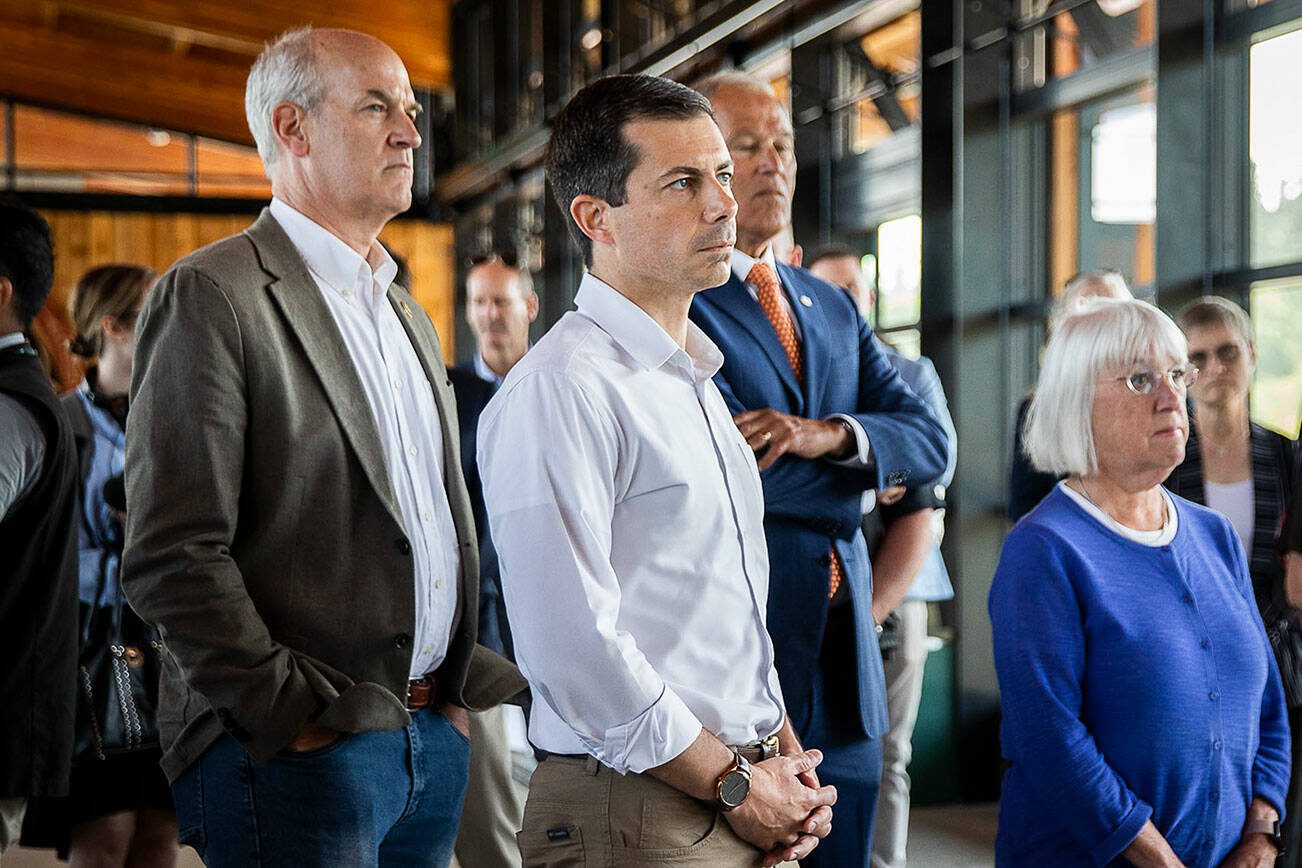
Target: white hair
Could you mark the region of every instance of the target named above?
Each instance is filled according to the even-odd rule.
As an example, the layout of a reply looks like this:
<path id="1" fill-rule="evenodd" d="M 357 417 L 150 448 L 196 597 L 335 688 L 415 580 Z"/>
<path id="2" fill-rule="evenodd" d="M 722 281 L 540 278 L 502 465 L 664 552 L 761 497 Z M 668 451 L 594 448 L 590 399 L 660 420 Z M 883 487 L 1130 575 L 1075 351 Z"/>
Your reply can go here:
<path id="1" fill-rule="evenodd" d="M 285 31 L 265 47 L 252 66 L 246 83 L 245 102 L 246 119 L 265 169 L 268 175 L 278 156 L 272 113 L 276 105 L 286 102 L 294 103 L 309 113 L 315 110 L 325 98 L 326 84 L 312 45 L 313 28 L 309 26 Z"/>
<path id="2" fill-rule="evenodd" d="M 1092 297 L 1084 299 L 1060 321 L 1045 350 L 1039 379 L 1027 415 L 1024 432 L 1024 451 L 1038 469 L 1052 474 L 1090 476 L 1099 472 L 1091 422 L 1096 380 L 1109 374 L 1130 374 L 1136 366 L 1156 364 L 1171 367 L 1187 360 L 1187 344 L 1182 332 L 1166 314 L 1148 302 L 1131 298 Z"/>
<path id="3" fill-rule="evenodd" d="M 1118 272 L 1109 268 L 1078 273 L 1068 281 L 1051 309 L 1048 320 L 1051 332 L 1068 315 L 1078 310 L 1085 299 L 1099 296 L 1123 299 L 1132 299 L 1133 295 L 1123 276 Z"/>

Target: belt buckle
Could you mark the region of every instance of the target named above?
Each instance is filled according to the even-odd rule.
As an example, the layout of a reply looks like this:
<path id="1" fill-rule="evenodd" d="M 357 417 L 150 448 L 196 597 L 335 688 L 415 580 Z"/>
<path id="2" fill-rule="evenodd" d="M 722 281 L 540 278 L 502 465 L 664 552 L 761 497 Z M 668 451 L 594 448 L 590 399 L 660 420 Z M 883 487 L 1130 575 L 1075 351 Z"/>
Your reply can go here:
<path id="1" fill-rule="evenodd" d="M 763 761 L 778 756 L 779 752 L 779 740 L 777 734 L 773 734 L 760 741 L 761 755 Z"/>

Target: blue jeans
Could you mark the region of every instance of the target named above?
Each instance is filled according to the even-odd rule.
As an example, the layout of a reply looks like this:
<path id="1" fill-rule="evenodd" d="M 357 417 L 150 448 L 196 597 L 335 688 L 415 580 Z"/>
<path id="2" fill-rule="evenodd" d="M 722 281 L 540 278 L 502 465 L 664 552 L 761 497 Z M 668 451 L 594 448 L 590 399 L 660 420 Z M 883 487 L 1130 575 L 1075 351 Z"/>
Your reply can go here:
<path id="1" fill-rule="evenodd" d="M 300 753 L 283 752 L 264 764 L 254 761 L 233 737 L 223 736 L 173 784 L 181 843 L 193 846 L 209 868 L 276 866 L 447 866 L 452 855 L 465 792 L 470 744 L 445 717 L 431 710 L 413 712 L 410 726 L 392 731 L 349 734 L 322 749 Z"/>

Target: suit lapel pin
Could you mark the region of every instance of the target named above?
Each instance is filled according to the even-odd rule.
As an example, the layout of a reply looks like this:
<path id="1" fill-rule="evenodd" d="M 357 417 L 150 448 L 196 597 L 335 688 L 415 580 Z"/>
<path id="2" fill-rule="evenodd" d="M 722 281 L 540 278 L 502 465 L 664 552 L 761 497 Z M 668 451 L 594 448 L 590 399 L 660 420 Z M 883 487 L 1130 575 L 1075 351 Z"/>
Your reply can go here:
<path id="1" fill-rule="evenodd" d="M 812 307 L 813 303 L 810 297 L 802 294 L 799 298 L 800 302 L 806 307 Z"/>
<path id="2" fill-rule="evenodd" d="M 410 320 L 414 319 L 412 311 L 405 300 L 402 301 L 400 301 L 400 308 L 405 316 Z"/>

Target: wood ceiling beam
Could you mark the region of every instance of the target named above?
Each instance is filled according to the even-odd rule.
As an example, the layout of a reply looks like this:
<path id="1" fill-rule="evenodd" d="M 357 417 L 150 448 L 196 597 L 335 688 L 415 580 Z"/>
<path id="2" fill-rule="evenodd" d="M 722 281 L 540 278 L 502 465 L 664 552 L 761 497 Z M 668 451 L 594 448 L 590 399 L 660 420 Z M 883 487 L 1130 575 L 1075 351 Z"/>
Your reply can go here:
<path id="1" fill-rule="evenodd" d="M 238 142 L 252 143 L 244 120 L 243 97 L 247 68 L 158 49 L 154 50 L 57 32 L 41 27 L 0 21 L 0 93 L 23 100 Z"/>
<path id="2" fill-rule="evenodd" d="M 236 3 L 205 0 L 53 0 L 62 12 L 153 35 L 160 35 L 254 58 L 264 43 L 285 30 L 309 24 L 321 27 L 340 27 L 368 33 L 387 42 L 402 57 L 414 85 L 437 89 L 452 87 L 450 48 L 451 0 L 387 0 L 379 5 L 373 0 L 338 0 L 329 4 L 314 0 L 242 0 Z M 20 4 L 46 8 L 52 0 L 16 0 Z"/>

